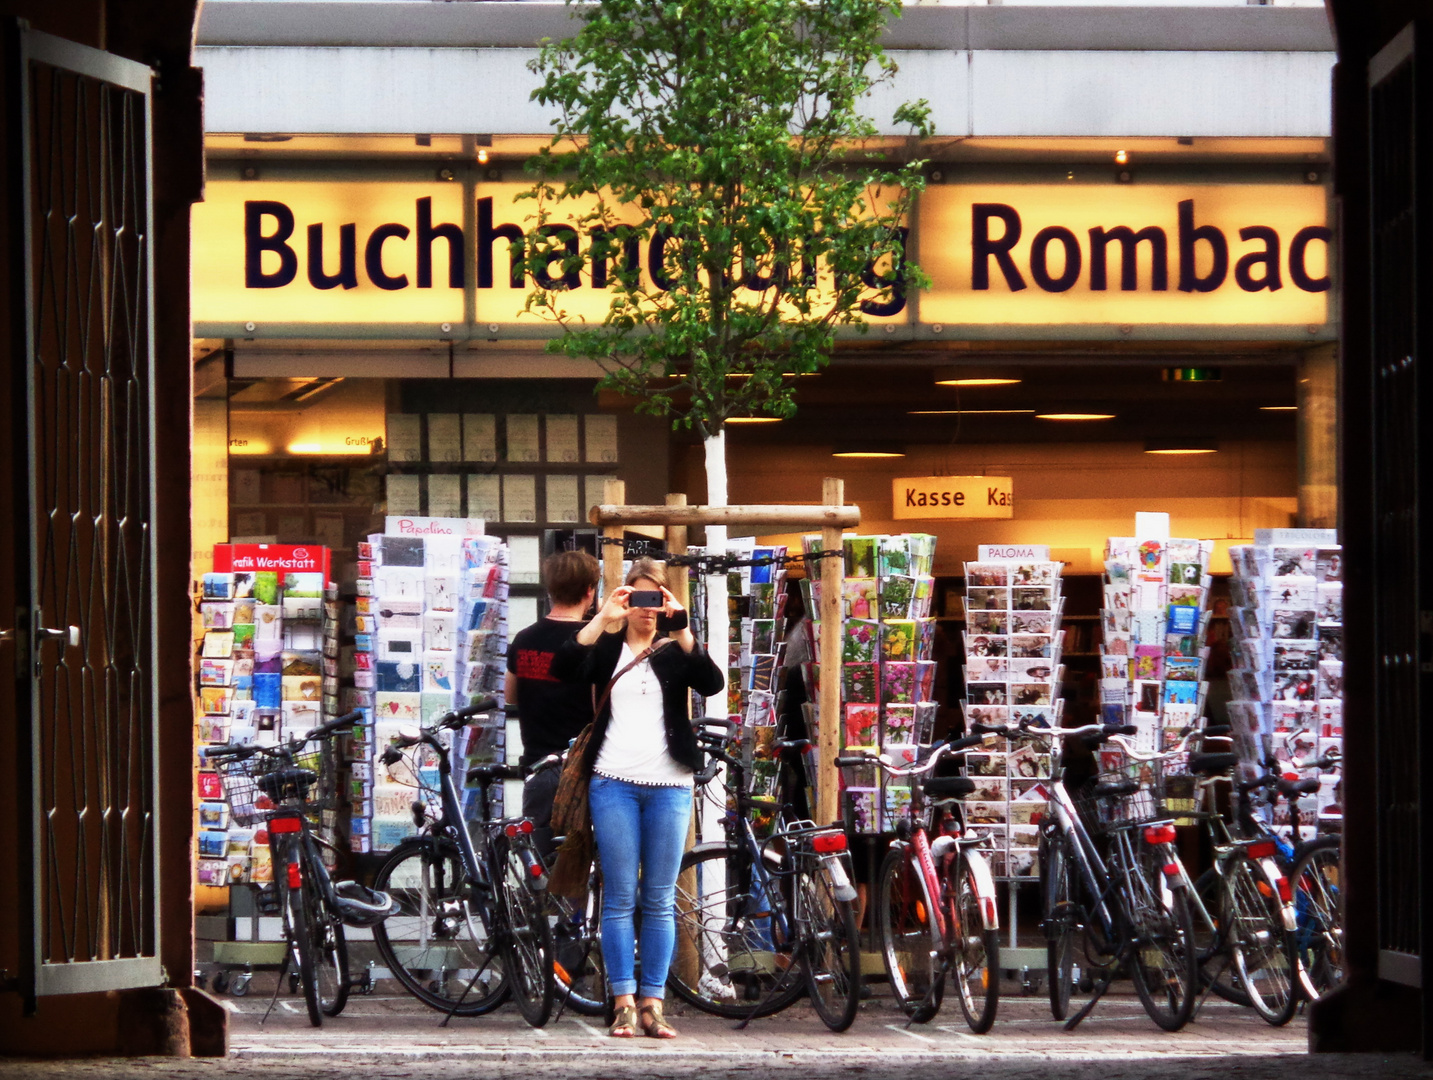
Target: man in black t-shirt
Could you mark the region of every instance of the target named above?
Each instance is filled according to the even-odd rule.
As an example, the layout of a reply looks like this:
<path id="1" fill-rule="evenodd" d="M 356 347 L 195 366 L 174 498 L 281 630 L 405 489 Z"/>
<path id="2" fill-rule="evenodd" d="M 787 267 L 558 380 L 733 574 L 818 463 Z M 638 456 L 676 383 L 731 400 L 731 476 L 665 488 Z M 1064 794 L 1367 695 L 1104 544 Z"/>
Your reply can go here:
<path id="1" fill-rule="evenodd" d="M 561 754 L 592 719 L 591 687 L 585 684 L 558 682 L 549 671 L 558 648 L 580 630 L 594 598 L 599 575 L 598 560 L 583 552 L 572 551 L 556 553 L 544 561 L 543 574 L 551 604 L 546 617 L 516 633 L 508 646 L 505 697 L 509 707 L 516 706 L 523 747 L 520 763 L 525 769 L 550 754 Z M 551 768 L 525 786 L 522 813 L 535 824 L 534 841 L 545 856 L 551 851 L 550 817 L 560 770 Z"/>

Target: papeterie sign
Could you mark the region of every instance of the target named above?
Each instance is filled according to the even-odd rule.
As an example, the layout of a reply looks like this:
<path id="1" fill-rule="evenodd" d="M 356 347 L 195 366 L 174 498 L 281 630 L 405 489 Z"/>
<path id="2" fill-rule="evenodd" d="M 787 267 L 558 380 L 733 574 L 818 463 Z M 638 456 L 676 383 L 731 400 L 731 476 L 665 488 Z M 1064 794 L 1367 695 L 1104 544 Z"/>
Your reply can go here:
<path id="1" fill-rule="evenodd" d="M 984 476 L 932 476 L 928 477 L 900 478 L 893 479 L 893 519 L 957 519 L 1012 518 L 1014 504 L 1012 478 Z"/>
<path id="2" fill-rule="evenodd" d="M 1325 187 L 1315 184 L 999 184 L 934 185 L 920 196 L 912 244 L 933 285 L 919 295 L 918 319 L 933 335 L 973 326 L 994 337 L 1033 325 L 1295 327 L 1302 333 L 1328 322 L 1332 256 Z M 659 233 L 634 241 L 580 272 L 564 269 L 559 254 L 585 252 L 599 239 L 593 231 L 553 223 L 542 227 L 561 244 L 547 269 L 528 274 L 514 252 L 534 228 L 535 203 L 517 198 L 527 184 L 375 180 L 211 179 L 194 213 L 193 310 L 200 333 L 236 336 L 293 333 L 314 325 L 430 327 L 432 335 L 486 334 L 519 324 L 539 329 L 544 323 L 522 312 L 534 286 L 560 290 L 561 304 L 573 318 L 599 321 L 609 308 L 608 286 L 619 268 L 637 273 L 648 288 L 666 289 L 675 242 Z M 868 301 L 864 316 L 877 323 L 908 323 L 913 315 L 904 291 L 883 303 Z M 743 288 L 761 291 L 770 281 L 734 267 Z"/>

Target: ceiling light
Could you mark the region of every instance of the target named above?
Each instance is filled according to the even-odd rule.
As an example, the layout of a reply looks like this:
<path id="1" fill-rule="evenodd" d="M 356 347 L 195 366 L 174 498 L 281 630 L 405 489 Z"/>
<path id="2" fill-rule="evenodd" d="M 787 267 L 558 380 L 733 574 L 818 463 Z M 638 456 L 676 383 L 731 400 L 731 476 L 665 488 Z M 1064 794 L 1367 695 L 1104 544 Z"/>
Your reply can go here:
<path id="1" fill-rule="evenodd" d="M 1298 407 L 1295 405 L 1277 405 L 1275 406 L 1265 406 L 1259 407 L 1261 411 L 1274 411 L 1278 412 L 1297 411 Z"/>
<path id="2" fill-rule="evenodd" d="M 1145 445 L 1145 453 L 1161 455 L 1187 455 L 1216 453 L 1218 448 L 1215 440 L 1204 438 L 1165 438 L 1148 440 Z"/>
<path id="3" fill-rule="evenodd" d="M 860 443 L 856 444 L 838 444 L 832 453 L 832 457 L 849 458 L 900 458 L 906 456 L 904 450 L 896 444 L 880 443 Z"/>
<path id="4" fill-rule="evenodd" d="M 1097 421 L 1115 419 L 1115 414 L 1084 412 L 1051 412 L 1037 414 L 1037 419 L 1060 421 Z"/>
<path id="5" fill-rule="evenodd" d="M 1128 163 L 1128 154 L 1126 150 L 1122 149 L 1116 151 L 1115 156 L 1115 162 L 1120 165 L 1124 165 Z"/>
<path id="6" fill-rule="evenodd" d="M 907 415 L 916 416 L 943 416 L 998 415 L 1032 415 L 1036 411 L 1032 409 L 943 409 L 941 410 L 909 410 Z"/>
<path id="7" fill-rule="evenodd" d="M 951 367 L 937 370 L 934 376 L 936 385 L 973 387 L 982 386 L 1013 385 L 1022 381 L 1019 375 L 1007 369 L 982 369 L 967 367 Z"/>
<path id="8" fill-rule="evenodd" d="M 759 424 L 780 422 L 783 418 L 782 417 L 762 416 L 738 416 L 726 418 L 725 424 Z"/>

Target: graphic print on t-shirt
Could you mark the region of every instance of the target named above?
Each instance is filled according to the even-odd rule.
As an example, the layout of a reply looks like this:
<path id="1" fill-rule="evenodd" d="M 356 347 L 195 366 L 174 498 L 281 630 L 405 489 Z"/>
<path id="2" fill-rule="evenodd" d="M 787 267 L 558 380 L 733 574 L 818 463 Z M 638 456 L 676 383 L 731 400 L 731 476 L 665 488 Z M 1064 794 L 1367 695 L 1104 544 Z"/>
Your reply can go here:
<path id="1" fill-rule="evenodd" d="M 521 649 L 516 651 L 514 672 L 519 678 L 546 681 L 557 681 L 549 672 L 555 654 L 551 651 L 536 649 Z"/>

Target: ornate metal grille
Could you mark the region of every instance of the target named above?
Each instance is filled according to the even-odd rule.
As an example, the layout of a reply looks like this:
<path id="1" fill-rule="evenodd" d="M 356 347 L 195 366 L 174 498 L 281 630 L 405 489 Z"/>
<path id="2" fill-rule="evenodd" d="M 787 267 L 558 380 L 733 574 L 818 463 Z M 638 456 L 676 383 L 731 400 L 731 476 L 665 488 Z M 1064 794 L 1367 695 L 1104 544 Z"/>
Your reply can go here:
<path id="1" fill-rule="evenodd" d="M 60 993 L 159 983 L 162 976 L 157 956 L 153 518 L 152 355 L 149 68 L 42 34 L 26 32 L 22 39 L 20 74 L 26 125 L 28 421 L 30 456 L 33 753 L 35 994 Z"/>

